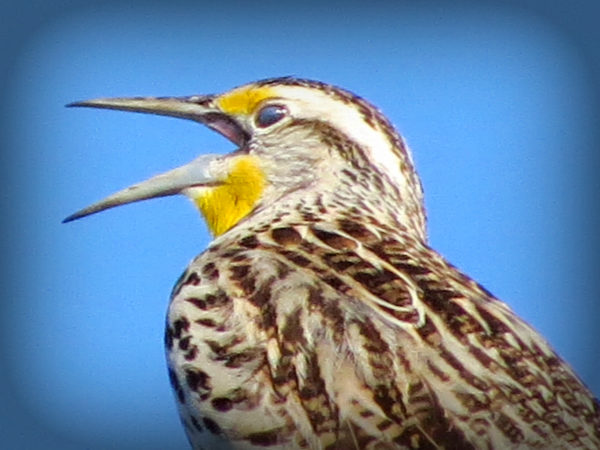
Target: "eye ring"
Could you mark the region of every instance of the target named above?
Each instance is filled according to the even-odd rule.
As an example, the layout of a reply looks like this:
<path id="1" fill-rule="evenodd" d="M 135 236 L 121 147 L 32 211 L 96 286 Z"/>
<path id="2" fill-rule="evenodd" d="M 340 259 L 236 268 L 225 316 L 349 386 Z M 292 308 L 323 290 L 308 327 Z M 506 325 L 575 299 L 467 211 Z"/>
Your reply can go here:
<path id="1" fill-rule="evenodd" d="M 266 128 L 278 122 L 284 118 L 288 113 L 287 108 L 281 105 L 267 105 L 261 108 L 256 115 L 255 121 L 258 127 L 262 128 Z"/>

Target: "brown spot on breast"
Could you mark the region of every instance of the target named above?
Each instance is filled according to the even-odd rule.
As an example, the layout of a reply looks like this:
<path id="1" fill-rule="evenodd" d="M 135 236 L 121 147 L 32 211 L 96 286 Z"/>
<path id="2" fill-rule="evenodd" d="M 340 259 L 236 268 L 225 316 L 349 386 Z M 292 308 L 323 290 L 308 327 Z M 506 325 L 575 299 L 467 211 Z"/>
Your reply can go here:
<path id="1" fill-rule="evenodd" d="M 357 243 L 353 240 L 335 233 L 315 228 L 311 228 L 312 233 L 320 240 L 327 245 L 332 248 L 339 250 L 353 250 L 357 248 Z"/>
<path id="2" fill-rule="evenodd" d="M 425 317 L 424 323 L 419 327 L 416 330 L 419 334 L 429 345 L 436 346 L 440 345 L 440 336 L 438 331 L 432 321 Z"/>
<path id="3" fill-rule="evenodd" d="M 343 169 L 342 172 L 343 175 L 349 179 L 354 183 L 358 182 L 357 181 L 357 174 L 355 171 L 347 169 Z"/>
<path id="4" fill-rule="evenodd" d="M 250 349 L 242 351 L 229 354 L 224 358 L 226 361 L 225 366 L 229 368 L 239 368 L 246 363 L 253 361 L 259 356 L 260 352 L 255 349 Z"/>
<path id="5" fill-rule="evenodd" d="M 202 426 L 196 418 L 197 417 L 192 416 L 190 417 L 192 425 L 197 429 L 195 430 L 202 431 L 203 431 L 203 427 Z"/>
<path id="6" fill-rule="evenodd" d="M 369 319 L 360 322 L 356 322 L 359 326 L 360 333 L 365 339 L 365 348 L 372 352 L 379 354 L 383 354 L 389 351 L 389 347 L 387 343 L 383 340 L 379 332 L 371 321 Z"/>
<path id="7" fill-rule="evenodd" d="M 270 446 L 280 443 L 279 438 L 281 431 L 280 429 L 276 429 L 272 430 L 264 431 L 260 432 L 252 433 L 246 436 L 246 438 L 249 442 L 255 445 L 266 446 Z"/>
<path id="8" fill-rule="evenodd" d="M 495 423 L 505 436 L 509 438 L 512 443 L 517 443 L 521 442 L 524 438 L 523 433 L 516 423 L 506 415 L 500 412 L 497 416 Z"/>
<path id="9" fill-rule="evenodd" d="M 455 301 L 453 299 L 460 296 L 459 292 L 431 283 L 420 281 L 419 285 L 423 292 L 422 300 L 429 306 L 441 317 L 452 333 L 455 337 L 466 345 L 468 345 L 467 334 L 483 330 L 481 325 Z"/>
<path id="10" fill-rule="evenodd" d="M 203 422 L 205 426 L 211 433 L 216 434 L 221 434 L 221 429 L 217 423 L 213 420 L 207 417 L 203 417 Z"/>
<path id="11" fill-rule="evenodd" d="M 381 431 L 383 431 L 390 427 L 394 423 L 390 420 L 387 420 L 387 419 L 377 424 L 377 428 Z"/>
<path id="12" fill-rule="evenodd" d="M 245 264 L 240 264 L 242 265 L 234 265 L 230 266 L 231 274 L 231 275 L 234 280 L 238 280 L 242 279 L 248 275 L 250 268 L 250 266 Z"/>
<path id="13" fill-rule="evenodd" d="M 260 349 L 253 347 L 248 348 L 238 351 L 233 350 L 234 347 L 242 342 L 240 339 L 234 339 L 230 342 L 221 344 L 212 340 L 206 340 L 204 341 L 210 348 L 214 354 L 213 358 L 217 361 L 224 361 L 224 366 L 231 368 L 239 368 L 244 364 L 253 361 L 257 358 L 261 357 L 263 354 Z"/>
<path id="14" fill-rule="evenodd" d="M 396 388 L 384 385 L 385 384 L 379 384 L 373 388 L 373 399 L 385 414 L 388 417 L 396 421 L 400 422 L 401 418 L 399 414 L 406 415 L 406 408 L 402 399 L 401 393 Z"/>
<path id="15" fill-rule="evenodd" d="M 262 283 L 255 293 L 248 298 L 251 303 L 258 307 L 261 307 L 269 302 L 271 298 L 271 284 L 273 280 L 267 280 L 266 282 Z"/>
<path id="16" fill-rule="evenodd" d="M 219 307 L 224 305 L 230 301 L 229 297 L 228 297 L 224 291 L 220 290 L 214 294 L 209 294 L 205 295 L 204 299 L 207 304 L 210 308 L 215 307 Z"/>
<path id="17" fill-rule="evenodd" d="M 300 307 L 286 317 L 286 320 L 282 328 L 281 333 L 282 338 L 284 343 L 296 344 L 300 344 L 305 345 L 306 341 L 304 334 L 304 330 L 301 323 L 301 314 Z"/>
<path id="18" fill-rule="evenodd" d="M 414 426 L 409 426 L 402 434 L 394 439 L 394 442 L 398 444 L 402 444 L 403 448 L 417 449 L 424 450 L 435 450 L 436 446 L 432 443 L 429 437 L 423 435 L 423 432 Z"/>
<path id="19" fill-rule="evenodd" d="M 353 267 L 360 263 L 360 260 L 355 253 L 351 252 L 338 252 L 340 253 L 330 254 L 324 255 L 324 259 L 329 266 L 337 272 L 342 273 Z"/>
<path id="20" fill-rule="evenodd" d="M 332 274 L 328 275 L 323 276 L 323 281 L 334 289 L 341 292 L 346 292 L 349 288 L 341 279 Z"/>
<path id="21" fill-rule="evenodd" d="M 191 390 L 196 392 L 200 389 L 205 390 L 211 390 L 210 377 L 203 371 L 198 369 L 190 368 L 185 369 L 186 382 L 190 389 Z"/>
<path id="22" fill-rule="evenodd" d="M 432 361 L 428 360 L 427 365 L 429 369 L 433 374 L 436 377 L 443 382 L 448 382 L 450 379 L 450 377 L 438 367 Z"/>
<path id="23" fill-rule="evenodd" d="M 473 394 L 467 393 L 456 392 L 455 394 L 458 399 L 468 410 L 472 414 L 481 411 L 485 411 L 489 410 L 490 406 L 490 402 L 487 396 L 483 396 L 479 397 Z"/>
<path id="24" fill-rule="evenodd" d="M 366 410 L 363 410 L 359 413 L 361 417 L 366 418 L 372 417 L 375 414 L 372 411 L 368 410 L 364 409 Z"/>
<path id="25" fill-rule="evenodd" d="M 182 334 L 183 331 L 187 331 L 189 330 L 189 326 L 190 324 L 186 317 L 179 317 L 181 318 L 175 320 L 172 325 L 173 331 L 173 337 L 177 339 L 181 338 Z"/>
<path id="26" fill-rule="evenodd" d="M 193 297 L 189 297 L 184 300 L 189 303 L 190 303 L 198 308 L 202 310 L 206 310 L 207 309 L 207 305 L 205 301 L 205 300 L 199 298 Z"/>
<path id="27" fill-rule="evenodd" d="M 531 429 L 537 433 L 540 436 L 545 439 L 549 438 L 548 437 L 548 433 L 537 424 L 533 424 L 531 427 Z"/>
<path id="28" fill-rule="evenodd" d="M 319 218 L 311 211 L 306 210 L 303 210 L 299 211 L 302 217 L 303 221 L 310 222 L 315 222 L 319 221 Z"/>
<path id="29" fill-rule="evenodd" d="M 191 361 L 196 358 L 198 351 L 197 347 L 196 346 L 192 346 L 184 355 L 185 360 L 190 361 Z"/>
<path id="30" fill-rule="evenodd" d="M 276 228 L 271 231 L 271 236 L 274 241 L 283 246 L 294 246 L 299 244 L 302 240 L 301 235 L 294 228 L 290 227 L 279 227 L 281 228 Z"/>
<path id="31" fill-rule="evenodd" d="M 480 307 L 476 307 L 477 311 L 485 322 L 487 323 L 491 330 L 492 334 L 501 334 L 509 331 L 508 327 L 498 319 L 491 314 L 486 308 Z"/>
<path id="32" fill-rule="evenodd" d="M 484 391 L 488 390 L 489 388 L 488 384 L 480 378 L 476 376 L 471 372 L 457 359 L 455 355 L 451 353 L 448 349 L 444 347 L 440 347 L 439 355 L 452 367 L 457 371 L 462 379 L 466 382 L 470 384 L 479 390 Z"/>
<path id="33" fill-rule="evenodd" d="M 221 343 L 211 339 L 205 339 L 204 342 L 217 357 L 219 357 L 225 355 L 230 348 L 230 347 L 235 344 L 229 343 Z"/>
<path id="34" fill-rule="evenodd" d="M 244 247 L 249 249 L 253 249 L 259 246 L 261 244 L 258 240 L 254 235 L 250 235 L 243 238 L 239 241 L 239 244 Z"/>
<path id="35" fill-rule="evenodd" d="M 218 397 L 211 400 L 211 404 L 215 410 L 222 412 L 226 412 L 230 410 L 233 406 L 233 402 L 229 399 L 225 397 Z"/>
<path id="36" fill-rule="evenodd" d="M 281 249 L 277 251 L 287 259 L 292 262 L 296 265 L 300 267 L 306 267 L 310 264 L 310 260 L 296 252 L 287 250 L 281 250 Z"/>
<path id="37" fill-rule="evenodd" d="M 337 343 L 340 343 L 344 335 L 344 314 L 338 302 L 334 301 L 328 301 L 324 298 L 320 289 L 313 287 L 309 290 L 308 303 L 310 307 L 321 311 L 322 314 L 332 332 L 332 336 Z"/>
<path id="38" fill-rule="evenodd" d="M 201 270 L 203 275 L 207 277 L 210 280 L 216 280 L 219 276 L 219 272 L 214 263 L 210 262 L 203 266 Z"/>
<path id="39" fill-rule="evenodd" d="M 276 312 L 273 303 L 268 303 L 263 306 L 261 313 L 261 320 L 260 324 L 264 329 L 269 330 L 276 326 Z"/>
<path id="40" fill-rule="evenodd" d="M 353 237 L 364 243 L 369 243 L 374 242 L 378 240 L 375 234 L 374 234 L 361 224 L 357 221 L 355 221 L 348 219 L 339 219 L 338 222 L 341 230 Z"/>
<path id="41" fill-rule="evenodd" d="M 493 365 L 491 364 L 496 364 L 494 360 L 487 354 L 482 350 L 479 348 L 474 346 L 470 346 L 469 351 L 484 367 L 489 368 Z"/>
<path id="42" fill-rule="evenodd" d="M 464 432 L 457 428 L 444 413 L 444 409 L 439 403 L 437 397 L 426 395 L 429 402 L 427 414 L 423 416 L 418 427 L 414 426 L 408 426 L 400 436 L 400 440 L 393 440 L 398 443 L 410 443 L 410 448 L 427 449 L 448 448 L 466 450 L 474 450 L 474 446 L 466 438 Z"/>
<path id="43" fill-rule="evenodd" d="M 394 268 L 401 270 L 407 274 L 415 276 L 421 275 L 425 275 L 430 273 L 430 269 L 425 266 L 420 266 L 416 264 L 401 263 L 393 261 Z"/>
<path id="44" fill-rule="evenodd" d="M 325 382 L 321 375 L 318 358 L 314 352 L 307 355 L 306 365 L 302 371 L 302 378 L 299 377 L 300 387 L 299 385 L 298 393 L 302 406 L 315 432 L 319 434 L 331 431 L 337 426 L 336 409 L 335 405 L 331 403 L 331 400 L 325 387 Z"/>
<path id="45" fill-rule="evenodd" d="M 184 282 L 181 284 L 186 285 L 197 285 L 201 282 L 200 278 L 196 272 L 191 272 Z"/>
<path id="46" fill-rule="evenodd" d="M 208 318 L 204 318 L 202 319 L 198 319 L 194 322 L 205 327 L 212 328 L 216 327 L 216 322 L 212 319 Z"/>
<path id="47" fill-rule="evenodd" d="M 395 274 L 385 269 L 378 270 L 372 267 L 368 267 L 366 270 L 357 272 L 353 274 L 353 278 L 358 282 L 362 284 L 371 292 L 378 294 L 381 286 L 394 280 L 397 278 Z"/>
<path id="48" fill-rule="evenodd" d="M 178 344 L 179 348 L 180 349 L 184 351 L 188 350 L 190 342 L 191 336 L 187 336 L 184 338 L 180 339 Z"/>
<path id="49" fill-rule="evenodd" d="M 231 279 L 247 294 L 252 293 L 255 289 L 255 280 L 253 276 L 249 276 L 250 270 L 250 265 L 246 264 L 241 264 L 237 265 L 233 265 L 230 267 L 231 273 Z"/>

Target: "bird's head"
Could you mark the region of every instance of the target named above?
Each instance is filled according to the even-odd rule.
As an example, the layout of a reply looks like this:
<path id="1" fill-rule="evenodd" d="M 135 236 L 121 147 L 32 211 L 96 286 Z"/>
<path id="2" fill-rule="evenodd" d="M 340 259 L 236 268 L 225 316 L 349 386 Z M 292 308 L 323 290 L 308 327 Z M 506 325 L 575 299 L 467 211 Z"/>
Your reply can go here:
<path id="1" fill-rule="evenodd" d="M 182 193 L 189 197 L 202 212 L 213 235 L 220 235 L 257 209 L 276 206 L 280 201 L 306 201 L 307 197 L 320 195 L 319 204 L 332 202 L 332 206 L 352 202 L 359 208 L 385 209 L 424 238 L 425 226 L 421 187 L 408 150 L 400 136 L 386 118 L 371 104 L 347 91 L 324 83 L 287 77 L 265 80 L 245 85 L 219 95 L 198 95 L 186 97 L 159 97 L 109 98 L 77 102 L 70 105 L 149 113 L 178 117 L 197 121 L 220 133 L 239 147 L 227 155 L 203 155 L 187 164 L 122 190 L 66 218 L 70 221 L 116 206 L 145 199 Z M 375 203 L 370 205 L 366 198 L 371 198 Z"/>

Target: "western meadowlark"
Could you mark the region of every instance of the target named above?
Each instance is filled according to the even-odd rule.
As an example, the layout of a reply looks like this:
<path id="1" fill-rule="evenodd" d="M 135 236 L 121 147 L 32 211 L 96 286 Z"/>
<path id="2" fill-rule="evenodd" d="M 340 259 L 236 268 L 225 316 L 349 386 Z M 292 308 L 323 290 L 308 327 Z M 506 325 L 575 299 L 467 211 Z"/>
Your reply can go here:
<path id="1" fill-rule="evenodd" d="M 124 203 L 181 193 L 190 198 L 204 216 L 216 239 L 189 266 L 172 290 L 165 337 L 169 373 L 183 424 L 193 447 L 349 449 L 418 448 L 427 449 L 600 448 L 600 414 L 598 401 L 538 333 L 516 316 L 511 309 L 428 247 L 422 189 L 406 144 L 388 120 L 373 105 L 347 91 L 321 82 L 281 77 L 252 83 L 219 95 L 181 97 L 96 99 L 71 105 L 161 114 L 195 120 L 217 131 L 240 147 L 228 155 L 203 155 L 192 162 L 121 191 L 65 219 L 69 221 Z"/>

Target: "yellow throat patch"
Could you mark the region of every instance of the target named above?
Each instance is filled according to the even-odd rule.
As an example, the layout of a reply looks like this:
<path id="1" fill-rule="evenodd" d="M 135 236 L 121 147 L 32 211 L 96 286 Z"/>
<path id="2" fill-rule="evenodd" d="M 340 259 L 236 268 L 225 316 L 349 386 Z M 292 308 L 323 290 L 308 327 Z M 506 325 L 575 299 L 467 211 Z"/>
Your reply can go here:
<path id="1" fill-rule="evenodd" d="M 265 183 L 265 176 L 258 164 L 257 157 L 244 155 L 236 157 L 232 160 L 230 170 L 226 178 L 219 185 L 203 190 L 193 200 L 202 213 L 212 234 L 217 237 L 227 231 L 252 211 L 263 192 Z"/>

